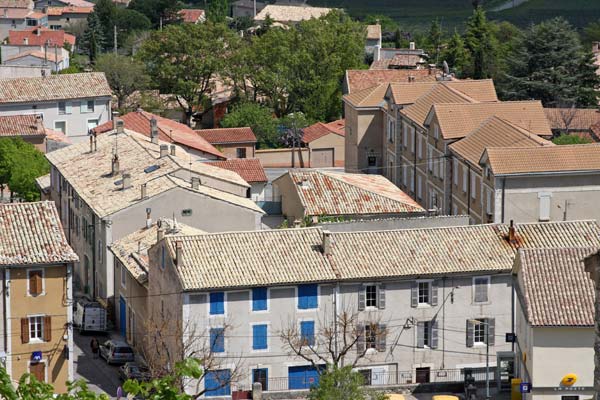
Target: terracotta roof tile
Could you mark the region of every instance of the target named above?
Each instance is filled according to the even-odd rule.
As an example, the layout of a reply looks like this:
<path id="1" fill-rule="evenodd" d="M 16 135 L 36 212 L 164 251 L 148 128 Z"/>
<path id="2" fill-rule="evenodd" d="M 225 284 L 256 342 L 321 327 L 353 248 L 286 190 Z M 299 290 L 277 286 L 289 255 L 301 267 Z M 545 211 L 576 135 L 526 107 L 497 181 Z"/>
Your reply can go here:
<path id="1" fill-rule="evenodd" d="M 182 9 L 178 11 L 178 14 L 184 23 L 192 23 L 194 24 L 205 20 L 205 14 L 204 10 L 200 9 Z"/>
<path id="2" fill-rule="evenodd" d="M 0 0 L 0 8 L 17 8 L 32 9 L 33 7 L 33 1 L 31 0 Z"/>
<path id="3" fill-rule="evenodd" d="M 268 4 L 255 16 L 255 21 L 265 21 L 268 15 L 273 21 L 284 22 L 299 22 L 303 20 L 307 20 L 313 18 L 319 18 L 328 14 L 333 9 L 329 8 L 319 7 L 313 7 L 304 5 L 292 6 Z"/>
<path id="4" fill-rule="evenodd" d="M 66 240 L 57 210 L 53 202 L 44 201 L 33 203 L 18 203 L 0 204 L 0 255 L 0 265 L 7 265 L 14 266 L 36 264 L 53 264 L 75 262 L 79 259 Z"/>
<path id="5" fill-rule="evenodd" d="M 303 143 L 309 143 L 324 136 L 331 134 L 335 134 L 341 136 L 345 136 L 345 120 L 343 119 L 327 123 L 318 122 L 303 129 L 303 133 L 302 140 Z"/>
<path id="6" fill-rule="evenodd" d="M 49 46 L 57 46 L 61 48 L 63 47 L 64 43 L 68 43 L 73 46 L 76 42 L 76 37 L 62 30 L 54 30 L 43 27 L 35 27 L 22 30 L 9 30 L 8 43 L 12 45 L 25 45 L 25 39 L 27 39 L 27 45 L 34 46 L 44 46 L 47 42 Z M 49 55 L 54 51 L 49 51 Z"/>
<path id="7" fill-rule="evenodd" d="M 29 114 L 23 115 L 0 116 L 0 137 L 5 136 L 45 136 L 46 133 L 41 120 L 41 115 Z"/>
<path id="8" fill-rule="evenodd" d="M 349 94 L 343 96 L 343 100 L 354 107 L 358 108 L 367 107 L 365 108 L 383 107 L 385 104 L 385 97 L 389 83 L 383 83 L 381 84 L 364 89 L 355 91 Z"/>
<path id="9" fill-rule="evenodd" d="M 519 294 L 528 322 L 533 326 L 574 326 L 591 327 L 595 325 L 594 309 L 595 290 L 594 284 L 585 270 L 583 259 L 589 255 L 598 251 L 598 246 L 587 248 L 520 249 L 515 268 L 518 274 Z"/>
<path id="10" fill-rule="evenodd" d="M 36 77 L 5 79 L 0 79 L 0 104 L 50 101 L 57 100 L 103 97 L 108 97 L 112 95 L 112 92 L 105 77 L 104 73 L 76 73 L 74 74 L 64 74 L 52 75 L 44 77 Z"/>
<path id="11" fill-rule="evenodd" d="M 149 137 L 151 136 L 151 129 L 150 122 L 152 118 L 156 119 L 159 132 L 159 139 L 167 142 L 179 144 L 224 159 L 225 157 L 220 151 L 189 127 L 181 123 L 141 110 L 137 110 L 119 117 L 124 123 L 125 128 L 139 133 Z M 92 131 L 99 134 L 113 130 L 113 121 L 109 121 L 94 128 Z"/>
<path id="12" fill-rule="evenodd" d="M 367 27 L 367 31 L 366 38 L 369 40 L 377 40 L 381 39 L 382 32 L 381 25 L 377 24 L 373 24 L 375 25 L 368 25 Z"/>
<path id="13" fill-rule="evenodd" d="M 339 173 L 330 173 L 318 170 L 290 170 L 278 180 L 288 176 L 292 181 L 304 210 L 304 214 L 308 216 L 360 215 L 377 214 L 413 213 L 421 213 L 425 211 L 420 205 L 383 176 L 377 175 Z"/>
<path id="14" fill-rule="evenodd" d="M 528 147 L 553 146 L 553 143 L 495 116 L 487 120 L 480 126 L 470 133 L 464 138 L 449 145 L 450 150 L 469 163 L 474 169 L 481 170 L 479 162 L 483 153 L 486 148 L 499 147 Z"/>
<path id="15" fill-rule="evenodd" d="M 552 129 L 566 129 L 566 124 L 569 124 L 569 130 L 590 130 L 593 125 L 600 124 L 600 110 L 596 109 L 561 108 L 545 108 L 544 111 Z"/>
<path id="16" fill-rule="evenodd" d="M 60 16 L 64 14 L 90 14 L 94 11 L 93 7 L 86 7 L 69 6 L 65 7 L 48 7 L 47 12 L 48 16 Z"/>
<path id="17" fill-rule="evenodd" d="M 392 101 L 396 104 L 406 105 L 414 103 L 418 99 L 432 90 L 435 85 L 444 85 L 457 91 L 474 100 L 482 102 L 494 102 L 498 101 L 497 95 L 492 80 L 453 80 L 455 81 L 433 82 L 397 83 L 390 84 L 390 92 Z"/>
<path id="18" fill-rule="evenodd" d="M 591 171 L 600 172 L 600 144 L 579 144 L 577 145 L 565 145 L 517 148 L 487 148 L 481 159 L 481 163 L 487 160 L 491 167 L 493 174 L 497 176 L 515 174 L 566 172 Z"/>
<path id="19" fill-rule="evenodd" d="M 214 145 L 236 143 L 255 143 L 257 140 L 254 133 L 250 127 L 243 127 L 239 128 L 225 128 L 209 129 L 195 130 L 196 133 L 210 143 Z"/>
<path id="20" fill-rule="evenodd" d="M 348 85 L 348 93 L 352 94 L 353 92 L 366 89 L 380 84 L 409 82 L 409 77 L 413 77 L 417 82 L 428 81 L 436 81 L 436 75 L 428 70 L 427 69 L 415 70 L 387 69 L 389 70 L 346 70 L 346 81 Z"/>
<path id="21" fill-rule="evenodd" d="M 213 161 L 207 162 L 208 164 L 235 172 L 244 179 L 247 183 L 263 182 L 267 183 L 268 179 L 259 159 L 227 159 L 229 160 Z"/>

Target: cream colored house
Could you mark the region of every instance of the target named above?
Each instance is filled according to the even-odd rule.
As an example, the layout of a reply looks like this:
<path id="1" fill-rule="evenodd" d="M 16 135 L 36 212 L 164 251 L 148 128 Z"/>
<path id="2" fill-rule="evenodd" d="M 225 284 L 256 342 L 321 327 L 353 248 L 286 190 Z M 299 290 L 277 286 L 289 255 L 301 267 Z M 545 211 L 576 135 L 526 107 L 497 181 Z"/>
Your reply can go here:
<path id="1" fill-rule="evenodd" d="M 343 119 L 327 123 L 318 122 L 303 129 L 302 144 L 309 149 L 308 159 L 308 166 L 311 168 L 334 167 L 343 167 L 345 154 L 345 122 Z"/>
<path id="2" fill-rule="evenodd" d="M 512 272 L 517 276 L 516 341 L 516 376 L 531 384 L 531 393 L 525 396 L 534 400 L 567 400 L 590 399 L 594 394 L 594 354 L 595 326 L 594 309 L 595 288 L 584 267 L 584 258 L 597 251 L 597 247 L 580 248 L 520 249 Z"/>

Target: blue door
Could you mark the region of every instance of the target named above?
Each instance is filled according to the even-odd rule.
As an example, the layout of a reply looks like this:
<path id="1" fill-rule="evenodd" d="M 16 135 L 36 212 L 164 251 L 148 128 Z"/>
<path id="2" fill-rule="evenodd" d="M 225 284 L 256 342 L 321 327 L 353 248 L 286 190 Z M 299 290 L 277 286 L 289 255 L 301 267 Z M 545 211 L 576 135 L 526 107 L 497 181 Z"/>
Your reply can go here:
<path id="1" fill-rule="evenodd" d="M 312 386 L 317 386 L 319 383 L 319 374 L 316 368 L 312 366 L 298 366 L 294 367 L 288 367 L 288 385 L 290 390 L 308 389 Z"/>
<path id="2" fill-rule="evenodd" d="M 120 332 L 124 339 L 125 338 L 126 338 L 126 304 L 125 299 L 121 296 L 120 295 L 119 304 L 120 302 L 119 322 Z"/>
<path id="3" fill-rule="evenodd" d="M 230 382 L 231 378 L 231 373 L 229 369 L 225 369 L 223 370 L 219 370 L 211 371 L 207 372 L 204 378 L 205 392 L 205 397 L 226 396 L 232 395 L 231 394 Z"/>

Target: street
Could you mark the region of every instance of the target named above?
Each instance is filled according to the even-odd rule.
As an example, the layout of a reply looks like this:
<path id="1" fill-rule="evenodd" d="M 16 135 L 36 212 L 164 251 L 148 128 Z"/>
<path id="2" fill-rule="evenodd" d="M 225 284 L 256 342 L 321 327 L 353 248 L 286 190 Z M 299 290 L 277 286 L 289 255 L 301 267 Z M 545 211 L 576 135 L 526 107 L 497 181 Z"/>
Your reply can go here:
<path id="1" fill-rule="evenodd" d="M 95 392 L 108 394 L 112 398 L 116 398 L 117 389 L 121 384 L 118 373 L 118 366 L 108 365 L 105 360 L 100 358 L 94 359 L 91 351 L 90 342 L 95 335 L 81 335 L 74 329 L 74 380 L 82 379 L 87 382 L 90 389 Z M 100 335 L 96 337 L 100 343 L 110 338 L 110 335 Z"/>

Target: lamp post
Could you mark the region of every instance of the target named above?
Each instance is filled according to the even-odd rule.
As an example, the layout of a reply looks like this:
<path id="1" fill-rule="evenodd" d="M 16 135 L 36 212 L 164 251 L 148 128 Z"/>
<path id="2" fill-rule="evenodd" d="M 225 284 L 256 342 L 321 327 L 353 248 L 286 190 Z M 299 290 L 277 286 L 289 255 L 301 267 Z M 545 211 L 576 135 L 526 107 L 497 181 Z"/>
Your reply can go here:
<path id="1" fill-rule="evenodd" d="M 490 323 L 475 319 L 470 320 L 470 322 L 479 325 L 483 324 L 485 329 L 486 354 L 486 400 L 488 400 L 491 398 L 490 393 L 489 367 L 489 324 Z"/>

